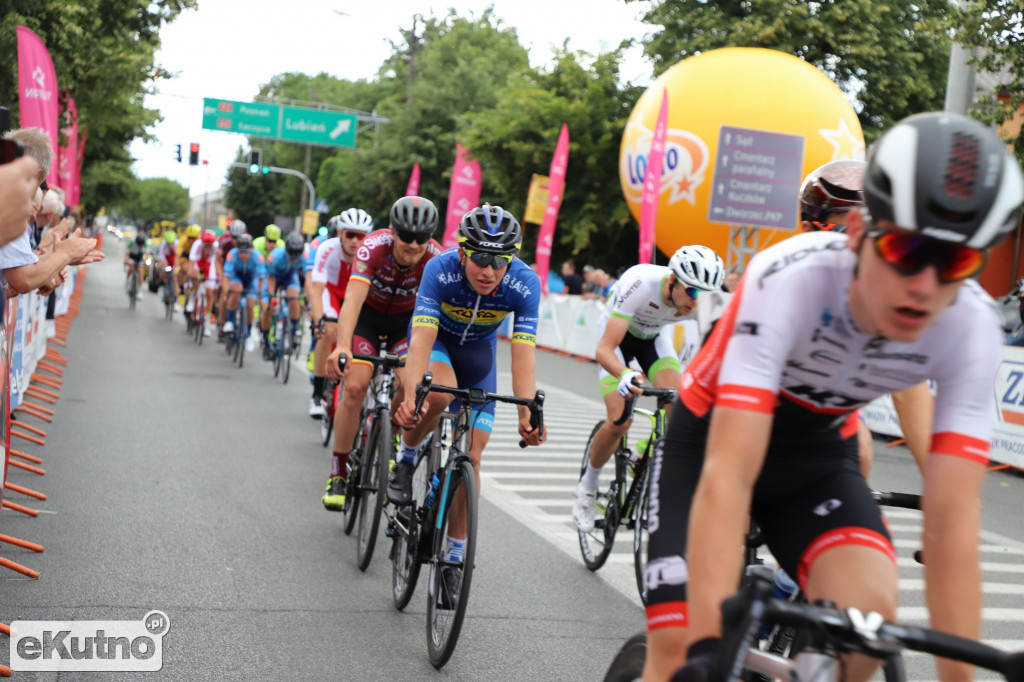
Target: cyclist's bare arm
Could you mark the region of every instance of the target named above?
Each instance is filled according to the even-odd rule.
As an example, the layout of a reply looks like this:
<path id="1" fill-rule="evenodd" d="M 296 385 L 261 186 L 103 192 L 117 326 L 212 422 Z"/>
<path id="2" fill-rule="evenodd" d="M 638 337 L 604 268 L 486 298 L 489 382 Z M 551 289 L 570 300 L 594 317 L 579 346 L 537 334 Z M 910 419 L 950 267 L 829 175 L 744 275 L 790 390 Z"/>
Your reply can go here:
<path id="1" fill-rule="evenodd" d="M 930 446 L 934 408 L 934 401 L 926 381 L 922 383 L 892 394 L 893 402 L 908 448 L 923 475 Z"/>
<path id="2" fill-rule="evenodd" d="M 334 380 L 338 380 L 342 377 L 337 366 L 337 358 L 342 352 L 350 353 L 352 342 L 352 336 L 362 308 L 369 291 L 369 284 L 361 281 L 349 280 L 342 308 L 339 312 L 339 318 L 335 349 L 328 357 L 326 369 L 328 376 Z"/>
<path id="3" fill-rule="evenodd" d="M 318 324 L 323 315 L 322 295 L 327 285 L 323 282 L 312 281 L 311 277 L 308 286 L 309 301 L 313 322 Z"/>
<path id="4" fill-rule="evenodd" d="M 414 326 L 411 330 L 409 341 L 409 350 L 406 358 L 405 375 L 408 379 L 403 386 L 403 392 L 404 398 L 396 412 L 396 422 L 405 427 L 412 426 L 413 411 L 415 407 L 416 395 L 416 386 L 429 366 L 431 349 L 437 337 L 437 327 L 429 326 Z"/>
<path id="5" fill-rule="evenodd" d="M 511 365 L 513 393 L 518 397 L 532 399 L 536 394 L 536 363 L 535 348 L 533 344 L 512 342 L 511 347 Z M 531 416 L 528 406 L 517 405 L 519 421 L 519 432 L 524 441 L 530 445 L 540 445 L 546 438 L 546 433 L 541 433 L 532 427 L 530 420 Z"/>
<path id="6" fill-rule="evenodd" d="M 615 352 L 623 340 L 629 328 L 629 320 L 619 317 L 610 316 L 605 326 L 604 332 L 598 342 L 595 354 L 596 359 L 600 366 L 611 375 L 618 377 L 629 368 L 620 361 Z"/>

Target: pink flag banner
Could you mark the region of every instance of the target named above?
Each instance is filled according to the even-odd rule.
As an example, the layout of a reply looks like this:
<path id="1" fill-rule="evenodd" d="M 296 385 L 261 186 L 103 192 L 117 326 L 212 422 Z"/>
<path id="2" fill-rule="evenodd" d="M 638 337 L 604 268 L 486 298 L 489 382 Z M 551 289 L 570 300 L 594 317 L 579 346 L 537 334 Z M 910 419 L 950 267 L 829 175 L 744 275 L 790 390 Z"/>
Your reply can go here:
<path id="1" fill-rule="evenodd" d="M 658 206 L 660 195 L 663 164 L 666 142 L 668 110 L 668 98 L 667 89 L 664 89 L 660 109 L 648 158 L 642 195 L 638 263 L 643 264 L 652 262 Z"/>
<path id="2" fill-rule="evenodd" d="M 78 159 L 78 115 L 75 100 L 69 96 L 65 96 L 62 117 L 63 124 L 61 131 L 64 144 L 58 146 L 58 186 L 65 191 L 65 201 L 68 206 L 75 206 L 77 193 L 76 182 Z"/>
<path id="3" fill-rule="evenodd" d="M 418 162 L 416 162 L 413 167 L 406 191 L 406 196 L 416 196 L 419 194 L 420 178 L 420 166 Z"/>
<path id="4" fill-rule="evenodd" d="M 21 127 L 36 127 L 47 133 L 50 138 L 54 161 L 47 179 L 48 184 L 59 185 L 58 176 L 58 99 L 57 80 L 52 60 L 44 43 L 34 32 L 23 26 L 17 26 L 18 72 L 18 88 Z"/>
<path id="5" fill-rule="evenodd" d="M 68 202 L 68 205 L 75 207 L 81 202 L 81 177 L 82 163 L 84 155 L 84 149 L 86 141 L 87 132 L 84 127 L 79 138 L 76 156 L 75 177 L 74 186 L 75 190 L 74 203 Z"/>
<path id="6" fill-rule="evenodd" d="M 550 266 L 550 258 L 553 242 L 553 236 L 564 191 L 569 151 L 569 132 L 567 124 L 563 123 L 550 167 L 549 176 L 548 200 L 543 219 L 539 230 L 535 258 L 543 293 L 548 293 L 548 277 Z"/>
<path id="7" fill-rule="evenodd" d="M 448 199 L 446 219 L 446 227 L 442 245 L 445 249 L 457 246 L 457 227 L 463 216 L 470 210 L 479 204 L 482 180 L 479 162 L 475 160 L 468 160 L 469 152 L 462 144 L 457 142 L 456 149 L 456 156 Z"/>

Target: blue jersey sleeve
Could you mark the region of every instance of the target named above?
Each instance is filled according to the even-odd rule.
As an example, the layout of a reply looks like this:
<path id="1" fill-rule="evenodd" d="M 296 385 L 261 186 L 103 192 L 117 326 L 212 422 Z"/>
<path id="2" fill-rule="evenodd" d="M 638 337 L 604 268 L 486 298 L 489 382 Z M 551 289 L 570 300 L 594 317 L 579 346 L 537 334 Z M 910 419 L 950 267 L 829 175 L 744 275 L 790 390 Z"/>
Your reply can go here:
<path id="1" fill-rule="evenodd" d="M 412 327 L 423 326 L 438 328 L 441 314 L 441 303 L 444 297 L 444 289 L 443 282 L 446 278 L 442 258 L 436 257 L 429 260 L 424 269 L 417 295 L 411 323 Z"/>
<path id="2" fill-rule="evenodd" d="M 513 262 L 503 284 L 507 285 L 511 295 L 516 302 L 514 309 L 514 319 L 511 342 L 516 343 L 526 343 L 535 346 L 539 315 L 540 291 L 541 287 L 538 275 L 524 263 L 517 258 Z"/>

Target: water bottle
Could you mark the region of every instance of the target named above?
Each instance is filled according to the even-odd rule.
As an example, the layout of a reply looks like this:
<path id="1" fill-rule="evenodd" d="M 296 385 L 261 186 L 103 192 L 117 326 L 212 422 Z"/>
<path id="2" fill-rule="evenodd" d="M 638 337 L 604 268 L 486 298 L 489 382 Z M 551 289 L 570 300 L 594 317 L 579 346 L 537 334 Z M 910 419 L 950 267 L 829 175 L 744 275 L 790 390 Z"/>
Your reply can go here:
<path id="1" fill-rule="evenodd" d="M 434 472 L 431 480 L 430 487 L 427 494 L 426 503 L 427 508 L 431 508 L 433 503 L 436 492 L 440 481 L 437 472 Z"/>
<path id="2" fill-rule="evenodd" d="M 639 463 L 648 447 L 649 442 L 649 438 L 643 438 L 638 440 L 633 450 L 629 454 L 628 468 L 631 475 L 635 475 L 637 465 Z"/>

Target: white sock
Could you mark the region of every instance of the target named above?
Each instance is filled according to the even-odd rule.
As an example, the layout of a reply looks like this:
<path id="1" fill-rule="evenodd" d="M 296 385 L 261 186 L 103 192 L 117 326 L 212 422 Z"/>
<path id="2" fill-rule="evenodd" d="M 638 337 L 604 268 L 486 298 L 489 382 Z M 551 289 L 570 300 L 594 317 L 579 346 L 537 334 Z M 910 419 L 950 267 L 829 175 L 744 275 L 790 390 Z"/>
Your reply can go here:
<path id="1" fill-rule="evenodd" d="M 593 467 L 592 463 L 588 462 L 587 468 L 580 481 L 583 487 L 589 490 L 596 490 L 598 486 L 598 481 L 601 469 Z"/>
<path id="2" fill-rule="evenodd" d="M 454 562 L 461 561 L 466 543 L 466 539 L 454 539 L 446 535 L 444 552 L 443 557 L 445 561 L 452 561 Z"/>
<path id="3" fill-rule="evenodd" d="M 398 455 L 398 460 L 414 464 L 416 456 L 420 448 L 429 436 L 419 443 L 411 446 L 407 444 L 405 435 L 402 435 L 400 449 Z"/>

